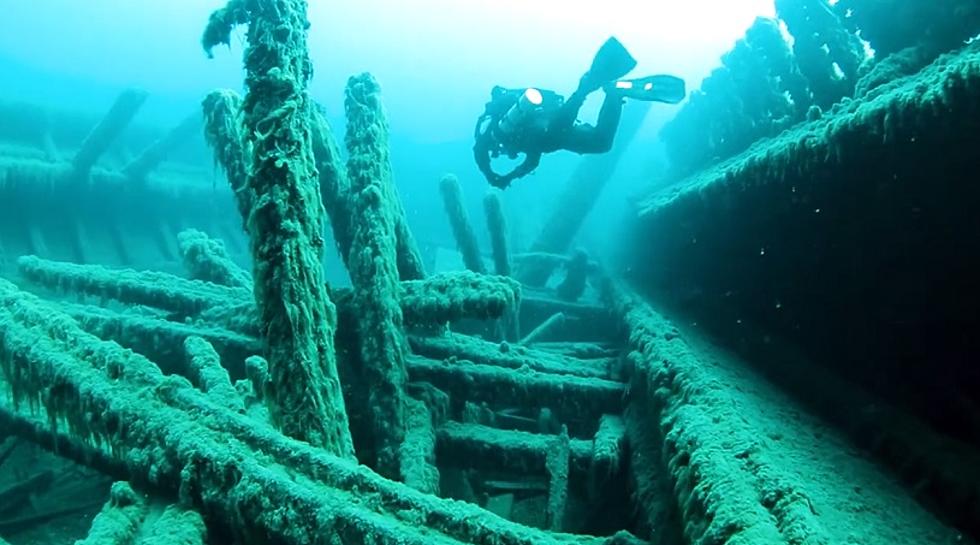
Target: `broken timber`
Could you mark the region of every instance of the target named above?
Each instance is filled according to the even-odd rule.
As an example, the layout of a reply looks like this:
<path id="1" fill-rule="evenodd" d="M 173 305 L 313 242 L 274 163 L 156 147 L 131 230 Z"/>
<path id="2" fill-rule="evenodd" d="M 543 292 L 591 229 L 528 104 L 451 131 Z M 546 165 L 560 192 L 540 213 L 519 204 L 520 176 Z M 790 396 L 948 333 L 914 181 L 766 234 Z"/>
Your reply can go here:
<path id="1" fill-rule="evenodd" d="M 73 165 L 75 172 L 80 178 L 86 176 L 91 168 L 133 118 L 146 99 L 147 92 L 136 89 L 129 89 L 120 94 L 109 111 L 86 138 L 73 159 Z"/>
<path id="2" fill-rule="evenodd" d="M 606 282 L 605 298 L 621 317 L 627 335 L 633 367 L 627 429 L 629 440 L 639 454 L 659 451 L 660 461 L 634 466 L 634 480 L 643 487 L 638 492 L 639 506 L 649 519 L 650 528 L 674 515 L 678 518 L 686 540 L 693 543 L 708 539 L 716 543 L 832 543 L 847 539 L 845 535 L 877 535 L 886 543 L 919 543 L 933 539 L 927 535 L 955 532 L 923 509 L 891 476 L 848 447 L 842 438 L 812 418 L 737 359 L 716 357 L 701 340 L 683 338 L 671 323 L 633 293 L 617 283 Z M 662 492 L 670 490 L 674 496 L 677 514 L 664 516 Z M 917 522 L 896 527 L 889 522 L 894 516 Z M 854 495 L 855 487 L 877 490 L 877 494 Z M 743 498 L 757 498 L 761 501 L 744 502 Z"/>
<path id="3" fill-rule="evenodd" d="M 402 543 L 497 543 L 504 545 L 557 544 L 599 544 L 604 539 L 547 533 L 500 519 L 474 506 L 438 499 L 385 479 L 322 450 L 284 436 L 248 418 L 214 404 L 182 379 L 163 376 L 151 362 L 80 331 L 71 320 L 5 281 L 0 281 L 0 357 L 7 383 L 20 403 L 0 406 L 4 420 L 19 422 L 18 432 L 43 433 L 49 442 L 70 445 L 62 452 L 89 463 L 105 462 L 117 471 L 124 466 L 134 479 L 187 502 L 206 516 L 223 522 L 242 538 L 268 536 L 282 543 L 301 544 L 339 536 L 343 542 Z M 31 426 L 38 411 L 68 427 Z M 48 388 L 56 388 L 58 396 L 41 396 Z M 80 359 L 83 353 L 98 354 L 97 358 Z"/>
<path id="4" fill-rule="evenodd" d="M 255 312 L 250 290 L 187 279 L 161 272 L 106 268 L 98 265 L 83 265 L 45 260 L 34 256 L 22 256 L 17 262 L 19 273 L 28 281 L 63 293 L 78 293 L 134 305 L 144 305 L 173 312 L 180 316 L 189 316 L 202 313 L 202 318 L 228 314 L 234 315 L 239 328 L 230 327 L 248 333 L 255 333 Z M 407 326 L 450 322 L 464 318 L 497 319 L 520 302 L 520 285 L 508 278 L 479 275 L 466 271 L 434 275 L 418 281 L 400 282 L 399 299 Z M 337 289 L 330 292 L 341 314 L 353 305 L 353 291 L 344 289 Z"/>

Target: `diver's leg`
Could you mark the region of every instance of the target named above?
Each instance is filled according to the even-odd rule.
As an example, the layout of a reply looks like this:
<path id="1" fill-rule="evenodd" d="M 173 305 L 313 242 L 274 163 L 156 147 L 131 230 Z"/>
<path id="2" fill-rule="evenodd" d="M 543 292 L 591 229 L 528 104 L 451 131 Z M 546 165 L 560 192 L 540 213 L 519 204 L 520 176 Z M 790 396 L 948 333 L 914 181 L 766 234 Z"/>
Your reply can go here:
<path id="1" fill-rule="evenodd" d="M 597 144 L 601 149 L 600 153 L 608 151 L 611 149 L 620 122 L 625 101 L 621 95 L 607 92 L 598 116 L 595 129 L 596 133 Z"/>
<path id="2" fill-rule="evenodd" d="M 567 130 L 563 135 L 560 144 L 560 148 L 572 152 L 582 154 L 590 154 L 601 153 L 605 150 L 601 149 L 596 127 L 586 124 L 579 124 Z"/>
<path id="3" fill-rule="evenodd" d="M 595 126 L 584 124 L 573 126 L 563 134 L 561 149 L 583 154 L 607 153 L 612 147 L 621 117 L 624 101 L 621 96 L 614 93 L 610 93 L 606 95 Z"/>
<path id="4" fill-rule="evenodd" d="M 610 37 L 601 47 L 594 58 L 590 68 L 580 79 L 578 87 L 554 116 L 549 127 L 550 132 L 560 132 L 573 126 L 580 110 L 586 99 L 589 95 L 617 79 L 623 77 L 635 67 L 637 62 L 620 42 L 614 37 Z M 601 128 L 602 122 L 600 113 L 600 120 L 597 125 Z M 614 124 L 618 124 L 618 112 Z M 612 133 L 616 132 L 613 126 Z"/>
<path id="5" fill-rule="evenodd" d="M 578 116 L 579 112 L 587 97 L 593 91 L 584 89 L 580 86 L 562 105 L 549 122 L 548 131 L 554 133 L 559 133 L 571 128 L 575 123 Z"/>

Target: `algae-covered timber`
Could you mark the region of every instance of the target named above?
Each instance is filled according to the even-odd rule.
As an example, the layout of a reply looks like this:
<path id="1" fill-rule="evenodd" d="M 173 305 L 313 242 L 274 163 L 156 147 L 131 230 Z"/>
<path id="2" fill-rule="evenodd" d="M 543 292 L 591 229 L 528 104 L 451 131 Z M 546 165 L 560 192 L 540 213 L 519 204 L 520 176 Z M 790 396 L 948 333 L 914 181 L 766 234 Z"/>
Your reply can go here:
<path id="1" fill-rule="evenodd" d="M 980 437 L 961 403 L 977 404 L 977 377 L 952 363 L 968 361 L 979 348 L 975 338 L 959 334 L 972 320 L 978 303 L 973 255 L 980 251 L 975 213 L 980 197 L 975 179 L 980 110 L 980 44 L 975 42 L 939 58 L 920 73 L 880 85 L 860 99 L 845 101 L 821 116 L 771 139 L 760 141 L 744 153 L 642 200 L 636 229 L 645 247 L 629 260 L 638 289 L 684 311 L 709 331 L 743 347 L 763 337 L 740 327 L 752 325 L 769 336 L 799 345 L 811 358 L 896 405 L 923 418 L 939 432 L 975 445 Z M 897 362 L 886 383 L 882 378 L 880 362 Z"/>
<path id="2" fill-rule="evenodd" d="M 481 274 L 486 271 L 477 240 L 463 202 L 462 191 L 458 178 L 454 175 L 446 174 L 440 181 L 439 186 L 445 210 L 460 253 L 467 269 Z"/>
<path id="3" fill-rule="evenodd" d="M 6 383 L 20 403 L 0 406 L 4 420 L 30 419 L 29 410 L 66 423 L 67 428 L 32 428 L 50 442 L 67 443 L 64 453 L 89 463 L 103 461 L 118 469 L 124 463 L 133 480 L 153 486 L 160 493 L 177 497 L 240 536 L 266 536 L 281 543 L 300 544 L 342 535 L 347 540 L 381 543 L 465 543 L 598 545 L 606 539 L 548 533 L 503 520 L 474 506 L 435 498 L 382 478 L 372 472 L 304 442 L 294 440 L 251 419 L 215 405 L 183 379 L 163 376 L 150 361 L 81 332 L 69 319 L 5 281 L 0 281 L 0 329 L 0 358 Z M 55 386 L 59 396 L 41 396 Z M 113 432 L 120 429 L 128 431 L 122 436 Z M 84 353 L 98 356 L 83 360 Z"/>
<path id="4" fill-rule="evenodd" d="M 553 330 L 561 329 L 565 325 L 566 317 L 564 313 L 558 312 L 549 317 L 521 339 L 519 344 L 525 346 L 530 346 L 537 342 L 540 338 L 546 337 L 551 334 Z"/>
<path id="5" fill-rule="evenodd" d="M 514 280 L 501 276 L 490 276 L 477 274 L 469 271 L 456 271 L 432 275 L 423 280 L 402 282 L 401 301 L 406 323 L 445 323 L 465 318 L 486 319 L 498 319 L 509 311 L 517 310 L 521 303 L 521 285 Z"/>
<path id="6" fill-rule="evenodd" d="M 228 35 L 235 24 L 248 24 L 247 45 L 244 54 L 247 92 L 241 105 L 243 130 L 251 152 L 245 185 L 249 206 L 247 225 L 253 260 L 254 293 L 262 324 L 271 380 L 268 400 L 272 419 L 288 434 L 321 445 L 342 456 L 354 455 L 332 342 L 337 314 L 324 286 L 322 264 L 325 215 L 320 196 L 309 125 L 312 105 L 306 90 L 313 71 L 306 45 L 308 26 L 305 0 L 233 0 L 212 15 L 202 39 L 206 51 L 229 40 Z"/>
<path id="7" fill-rule="evenodd" d="M 114 300 L 130 305 L 144 305 L 173 312 L 178 317 L 195 316 L 212 326 L 219 326 L 252 335 L 258 334 L 256 311 L 249 290 L 218 285 L 155 271 L 140 271 L 44 260 L 33 256 L 24 256 L 17 261 L 18 271 L 25 280 L 51 290 L 67 294 L 92 296 L 105 300 Z M 467 318 L 483 320 L 499 318 L 520 304 L 520 284 L 506 277 L 478 275 L 466 270 L 432 275 L 423 280 L 401 282 L 398 294 L 406 325 L 424 325 L 439 324 Z M 332 290 L 331 294 L 341 314 L 353 305 L 353 290 L 340 288 Z"/>
<path id="8" fill-rule="evenodd" d="M 396 479 L 400 471 L 400 449 L 405 437 L 406 399 L 405 387 L 407 380 L 405 361 L 408 349 L 403 330 L 403 318 L 399 302 L 399 275 L 396 244 L 398 210 L 388 164 L 387 121 L 381 106 L 379 85 L 370 73 L 349 78 L 346 90 L 345 107 L 348 123 L 345 141 L 349 152 L 348 169 L 353 210 L 358 220 L 353 225 L 353 235 L 348 263 L 353 289 L 353 303 L 358 310 L 355 316 L 360 359 L 358 372 L 367 389 L 366 409 L 374 443 L 375 465 L 380 474 Z"/>
<path id="9" fill-rule="evenodd" d="M 449 334 L 442 336 L 411 336 L 409 340 L 415 354 L 435 359 L 457 359 L 514 369 L 528 368 L 532 370 L 546 373 L 574 375 L 584 377 L 609 378 L 612 374 L 612 368 L 616 363 L 614 358 L 606 358 L 586 360 L 551 353 L 525 346 L 511 344 L 506 342 L 494 343 L 470 336 L 458 334 Z"/>
<path id="10" fill-rule="evenodd" d="M 12 206 L 6 209 L 2 225 L 5 244 L 11 257 L 26 254 L 36 254 L 46 258 L 79 259 L 100 246 L 99 262 L 131 262 L 135 254 L 154 254 L 168 261 L 176 255 L 171 225 L 188 221 L 221 225 L 220 217 L 234 208 L 229 203 L 213 200 L 214 192 L 200 171 L 170 167 L 147 175 L 138 186 L 125 174 L 98 164 L 91 167 L 83 183 L 78 183 L 68 162 L 52 162 L 42 158 L 0 152 L 0 199 Z M 128 203 L 135 199 L 143 205 L 137 208 Z M 21 229 L 29 230 L 29 236 L 18 235 Z"/>
<path id="11" fill-rule="evenodd" d="M 546 458 L 556 436 L 519 431 L 499 429 L 477 424 L 470 424 L 450 421 L 437 428 L 438 440 L 437 451 L 440 462 L 449 466 L 495 470 L 505 469 L 524 474 L 544 474 L 546 470 Z M 592 441 L 581 439 L 570 439 L 570 467 L 581 477 L 585 475 L 592 461 Z"/>
<path id="12" fill-rule="evenodd" d="M 744 153 L 702 171 L 665 190 L 657 190 L 639 202 L 637 212 L 641 218 L 652 218 L 684 203 L 708 205 L 710 199 L 723 197 L 728 192 L 739 192 L 770 184 L 783 184 L 824 174 L 831 169 L 837 171 L 857 162 L 864 155 L 876 155 L 896 144 L 914 144 L 928 134 L 923 130 L 933 123 L 946 126 L 947 131 L 969 126 L 976 111 L 976 96 L 980 91 L 980 46 L 974 44 L 958 52 L 945 55 L 921 73 L 892 82 L 878 89 L 864 100 L 844 101 L 818 119 L 806 122 L 776 137 L 761 140 Z"/>
<path id="13" fill-rule="evenodd" d="M 247 228 L 247 220 L 251 206 L 251 197 L 245 186 L 248 174 L 249 141 L 243 137 L 241 122 L 241 97 L 232 90 L 216 90 L 208 94 L 202 102 L 204 118 L 204 131 L 205 139 L 215 155 L 215 160 L 225 172 L 228 184 L 234 195 L 236 204 L 243 221 L 243 227 Z"/>
<path id="14" fill-rule="evenodd" d="M 199 130 L 202 118 L 198 112 L 187 117 L 176 126 L 159 139 L 145 149 L 122 169 L 122 173 L 128 176 L 136 183 L 140 184 L 144 183 L 147 175 L 160 165 L 167 155 L 186 141 L 190 135 Z"/>
<path id="15" fill-rule="evenodd" d="M 183 345 L 187 359 L 187 374 L 198 387 L 216 403 L 233 411 L 244 413 L 245 409 L 244 403 L 233 385 L 228 373 L 223 367 L 219 356 L 212 345 L 201 337 L 191 336 L 185 339 Z"/>
<path id="16" fill-rule="evenodd" d="M 463 361 L 435 361 L 412 356 L 407 363 L 410 380 L 429 382 L 453 396 L 477 402 L 486 402 L 505 407 L 521 406 L 548 407 L 563 421 L 575 420 L 593 422 L 606 413 L 617 413 L 622 411 L 625 385 L 616 381 L 539 372 L 525 368 L 512 369 Z"/>
<path id="17" fill-rule="evenodd" d="M 74 318 L 85 331 L 104 339 L 113 341 L 151 358 L 167 371 L 177 373 L 185 370 L 183 345 L 188 337 L 198 337 L 206 341 L 217 351 L 225 368 L 235 377 L 243 376 L 244 363 L 247 358 L 262 352 L 262 343 L 258 338 L 215 326 L 204 322 L 200 324 L 188 324 L 140 314 L 133 312 L 117 312 L 89 305 L 63 305 L 62 311 Z"/>
<path id="18" fill-rule="evenodd" d="M 617 309 L 623 322 L 634 368 L 627 424 L 631 444 L 654 447 L 662 458 L 667 488 L 639 473 L 634 476 L 644 487 L 639 496 L 651 526 L 674 515 L 664 513 L 673 506 L 645 503 L 663 501 L 656 494 L 671 489 L 685 540 L 692 543 L 707 540 L 718 544 L 779 543 L 838 543 L 859 535 L 869 543 L 894 544 L 942 543 L 956 532 L 923 508 L 883 469 L 871 463 L 863 454 L 849 447 L 846 440 L 780 392 L 744 362 L 707 344 L 692 333 L 681 335 L 676 327 L 631 291 L 612 281 L 604 289 L 608 302 Z M 646 465 L 655 476 L 659 470 L 655 465 Z M 892 520 L 904 520 L 902 525 L 891 524 Z M 654 444 L 644 438 L 658 439 Z"/>
<path id="19" fill-rule="evenodd" d="M 75 545 L 123 545 L 133 542 L 148 512 L 147 500 L 143 495 L 133 490 L 128 483 L 119 481 L 113 484 L 110 493 L 110 499 L 99 514 L 94 519 L 88 535 L 84 540 L 76 541 Z"/>
<path id="20" fill-rule="evenodd" d="M 502 276 L 511 276 L 511 259 L 508 240 L 508 233 L 506 220 L 499 190 L 491 190 L 486 193 L 483 202 L 487 225 L 491 241 L 493 259 L 495 268 L 495 273 Z"/>
<path id="21" fill-rule="evenodd" d="M 412 398 L 406 399 L 405 437 L 400 449 L 400 465 L 399 472 L 405 484 L 422 492 L 438 495 L 440 490 L 440 474 L 436 462 L 436 433 L 432 412 L 424 401 Z"/>
<path id="22" fill-rule="evenodd" d="M 318 173 L 322 201 L 330 220 L 334 239 L 338 252 L 346 265 L 348 262 L 355 219 L 352 199 L 346 166 L 342 160 L 339 146 L 328 123 L 318 106 L 312 110 L 311 126 L 314 156 Z M 399 244 L 398 251 L 405 251 L 405 247 Z"/>
<path id="23" fill-rule="evenodd" d="M 317 104 L 310 111 L 310 127 L 315 165 L 318 175 L 321 200 L 328 215 L 338 253 L 346 264 L 349 255 L 352 235 L 353 210 L 346 167 L 342 161 L 339 148 L 329 125 Z M 250 197 L 244 186 L 247 175 L 246 152 L 249 142 L 243 138 L 241 122 L 241 97 L 231 90 L 217 90 L 209 93 L 202 103 L 205 117 L 205 139 L 214 152 L 216 161 L 224 170 L 242 217 L 246 222 L 251 205 Z M 399 245 L 399 251 L 410 251 L 405 245 Z M 408 263 L 412 257 L 403 257 Z"/>
<path id="24" fill-rule="evenodd" d="M 229 256 L 222 241 L 208 236 L 204 233 L 195 229 L 188 229 L 178 233 L 178 246 L 186 268 L 191 279 L 195 279 L 226 286 L 251 290 L 253 284 L 251 275 L 234 263 Z"/>
<path id="25" fill-rule="evenodd" d="M 128 89 L 119 95 L 113 105 L 102 120 L 93 128 L 92 132 L 88 135 L 73 159 L 72 164 L 77 179 L 83 179 L 88 175 L 89 171 L 99 158 L 129 123 L 136 114 L 145 101 L 148 95 L 146 91 L 139 89 Z"/>
<path id="26" fill-rule="evenodd" d="M 248 290 L 181 278 L 173 275 L 154 271 L 138 271 L 130 269 L 112 269 L 96 265 L 81 265 L 64 262 L 53 262 L 33 256 L 22 256 L 17 261 L 19 273 L 27 280 L 57 291 L 83 293 L 136 305 L 145 305 L 170 311 L 182 316 L 189 316 L 228 301 L 247 300 L 250 296 Z"/>

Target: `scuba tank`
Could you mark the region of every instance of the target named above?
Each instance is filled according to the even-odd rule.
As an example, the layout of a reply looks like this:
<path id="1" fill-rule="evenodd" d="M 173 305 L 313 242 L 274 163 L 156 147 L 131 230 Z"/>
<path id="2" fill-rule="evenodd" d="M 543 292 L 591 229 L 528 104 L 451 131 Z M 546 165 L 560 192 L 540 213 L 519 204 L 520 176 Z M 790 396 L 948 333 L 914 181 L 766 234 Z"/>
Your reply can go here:
<path id="1" fill-rule="evenodd" d="M 495 158 L 503 154 L 513 157 L 518 153 L 513 150 L 520 147 L 519 142 L 538 129 L 544 130 L 550 118 L 550 113 L 560 108 L 564 102 L 564 98 L 553 91 L 543 90 L 535 88 L 509 89 L 496 85 L 491 94 L 491 101 L 487 103 L 483 114 L 478 118 L 474 131 L 474 139 Z"/>

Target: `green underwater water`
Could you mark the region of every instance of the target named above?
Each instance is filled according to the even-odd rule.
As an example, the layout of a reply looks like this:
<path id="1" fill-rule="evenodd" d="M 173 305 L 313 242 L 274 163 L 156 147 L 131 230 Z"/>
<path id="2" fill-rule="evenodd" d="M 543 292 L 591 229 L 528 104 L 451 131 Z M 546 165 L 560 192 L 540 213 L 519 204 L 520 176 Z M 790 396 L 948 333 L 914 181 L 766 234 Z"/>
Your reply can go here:
<path id="1" fill-rule="evenodd" d="M 0 35 L 0 294 L 0 543 L 194 543 L 775 544 L 968 544 L 980 537 L 980 376 L 972 362 L 976 353 L 977 135 L 980 128 L 980 5 L 973 1 L 779 0 L 749 7 L 730 40 L 694 65 L 700 50 L 684 35 L 672 47 L 638 38 L 631 25 L 663 9 L 617 3 L 595 13 L 574 2 L 558 13 L 539 6 L 442 6 L 413 25 L 395 5 L 336 6 L 334 21 L 306 0 L 235 0 L 145 9 L 108 2 L 70 8 L 50 0 L 11 8 Z M 505 190 L 492 188 L 478 168 L 471 129 L 495 85 L 552 85 L 569 96 L 609 28 L 617 28 L 642 69 L 687 77 L 687 99 L 677 105 L 626 99 L 612 149 L 595 155 L 558 151 Z M 79 36 L 78 24 L 93 28 L 85 39 L 42 46 L 36 36 Z M 595 121 L 606 88 L 586 101 L 580 119 Z M 68 58 L 115 56 L 73 67 L 57 59 Z M 550 39 L 552 63 L 539 64 L 540 44 Z M 166 34 L 172 50 L 160 56 L 155 33 Z M 485 47 L 488 28 L 511 35 Z"/>

